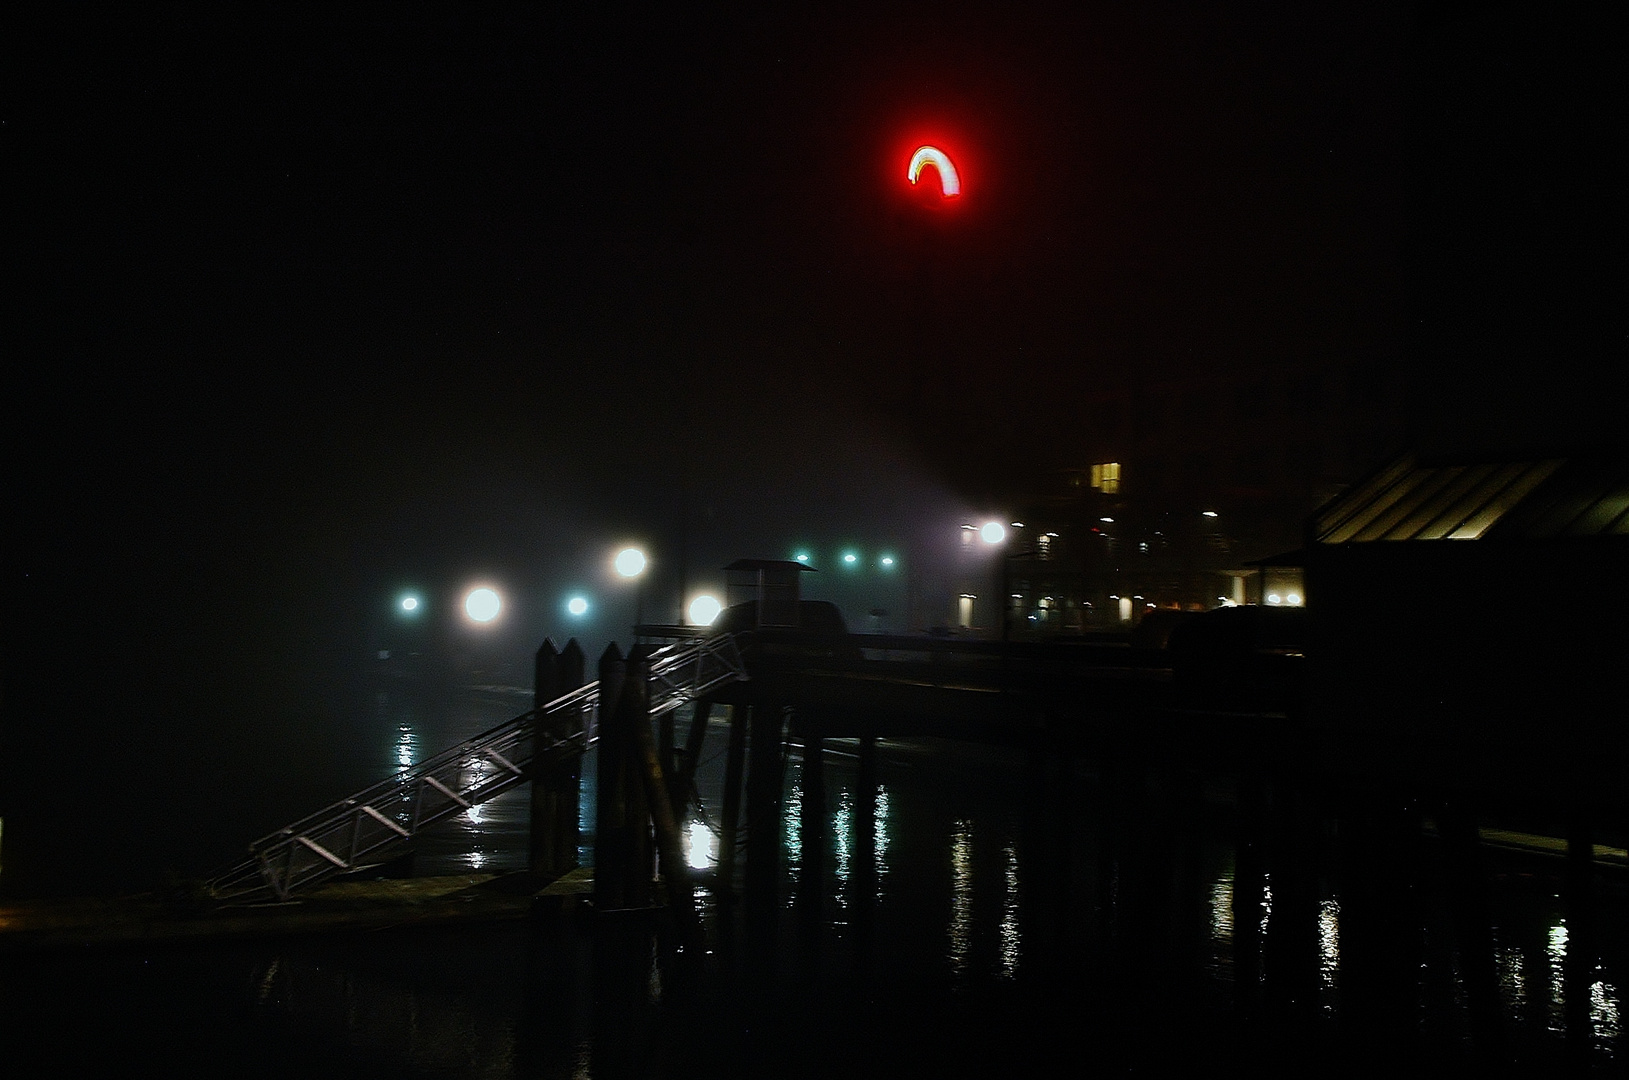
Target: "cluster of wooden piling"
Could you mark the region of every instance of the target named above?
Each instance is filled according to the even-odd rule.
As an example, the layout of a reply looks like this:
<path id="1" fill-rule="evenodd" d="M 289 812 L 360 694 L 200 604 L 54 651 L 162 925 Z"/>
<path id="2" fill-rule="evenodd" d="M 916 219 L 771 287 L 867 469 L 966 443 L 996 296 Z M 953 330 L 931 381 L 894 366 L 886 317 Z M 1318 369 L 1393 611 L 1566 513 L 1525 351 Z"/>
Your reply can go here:
<path id="1" fill-rule="evenodd" d="M 596 755 L 597 785 L 593 847 L 595 908 L 603 913 L 670 908 L 682 928 L 694 928 L 696 878 L 685 856 L 682 827 L 692 810 L 695 774 L 715 705 L 710 699 L 696 700 L 682 747 L 677 741 L 674 710 L 650 716 L 649 647 L 636 644 L 625 657 L 614 642 L 598 660 L 599 712 Z M 785 705 L 743 703 L 730 705 L 717 863 L 707 882 L 717 897 L 731 899 L 745 817 L 745 890 L 748 895 L 774 892 L 780 868 L 779 835 L 789 710 Z M 577 812 L 581 793 L 581 760 L 577 757 L 538 766 L 532 784 L 530 867 L 540 875 L 560 876 L 577 866 L 580 841 Z M 584 685 L 585 666 L 582 648 L 573 639 L 562 649 L 546 640 L 536 655 L 534 694 L 539 708 Z M 823 783 L 819 732 L 804 732 L 805 774 L 816 789 Z M 571 735 L 583 735 L 587 713 L 572 722 Z"/>

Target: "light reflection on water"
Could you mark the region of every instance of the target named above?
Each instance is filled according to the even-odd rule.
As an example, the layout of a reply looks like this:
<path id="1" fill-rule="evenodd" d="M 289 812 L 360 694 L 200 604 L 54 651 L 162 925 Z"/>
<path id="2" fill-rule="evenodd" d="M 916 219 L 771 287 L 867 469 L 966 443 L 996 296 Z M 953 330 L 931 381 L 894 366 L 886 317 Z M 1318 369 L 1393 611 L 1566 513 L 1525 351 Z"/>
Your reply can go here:
<path id="1" fill-rule="evenodd" d="M 1565 920 L 1559 920 L 1549 927 L 1546 940 L 1546 955 L 1549 986 L 1548 1010 L 1547 1014 L 1550 1031 L 1564 1035 L 1566 1027 L 1564 1011 L 1564 980 L 1563 976 L 1568 935 Z"/>
<path id="2" fill-rule="evenodd" d="M 854 768 L 832 758 L 826 777 L 829 858 L 826 885 L 810 881 L 802 812 L 808 786 L 799 765 L 788 766 L 782 838 L 788 890 L 822 887 L 829 927 L 847 928 L 854 918 L 857 882 L 872 882 L 879 945 L 902 971 L 914 955 L 925 954 L 960 985 L 972 987 L 987 979 L 1020 983 L 1051 948 L 1033 937 L 1040 908 L 1032 862 L 1039 848 L 1021 842 L 1028 827 L 1011 787 L 992 782 L 986 790 L 956 783 L 929 758 L 908 769 L 882 768 L 875 793 L 874 876 L 859 874 L 856 830 L 866 817 Z M 1234 982 L 1245 970 L 1256 980 L 1275 977 L 1263 964 L 1264 944 L 1292 913 L 1295 882 L 1258 871 L 1250 907 L 1239 910 L 1239 898 L 1253 890 L 1236 880 L 1229 809 L 1207 805 L 1181 824 L 1201 850 L 1205 869 L 1193 880 L 1188 908 L 1176 907 L 1167 923 L 1137 923 L 1140 933 L 1189 933 L 1202 948 L 1199 974 L 1227 1000 L 1240 990 Z M 1566 1036 L 1564 967 L 1570 938 L 1565 920 L 1534 910 L 1526 936 L 1500 933 L 1494 958 L 1498 1008 L 1506 1024 L 1538 1026 L 1556 1040 Z M 1147 899 L 1121 846 L 1110 847 L 1098 822 L 1079 811 L 1067 826 L 1081 838 L 1065 876 L 1076 882 L 1068 914 L 1077 943 L 1108 941 L 1107 924 Z M 418 873 L 517 868 L 524 864 L 527 793 L 524 788 L 455 817 L 439 845 L 421 853 Z M 399 767 L 487 728 L 499 718 L 489 707 L 464 704 L 441 716 L 400 708 L 380 712 L 381 730 L 391 765 Z M 1337 882 L 1326 882 L 1304 918 L 1316 918 L 1317 1012 L 1331 1021 L 1341 1014 L 1343 909 Z M 1621 997 L 1608 963 L 1598 961 L 1588 992 L 1592 1040 L 1602 1054 L 1616 1053 L 1621 1037 Z M 1451 926 L 1421 928 L 1449 945 L 1428 963 L 1452 965 L 1438 975 L 1422 969 L 1419 979 L 1462 988 L 1441 1007 L 1466 1008 Z M 692 821 L 686 832 L 689 865 L 701 870 L 717 861 L 717 838 L 704 824 Z M 1065 959 L 1082 984 L 1100 976 L 1084 952 Z M 721 776 L 698 774 L 704 804 L 717 806 Z M 585 838 L 592 833 L 592 768 L 585 770 L 583 821 Z M 1158 954 L 1167 943 L 1151 940 L 1118 946 Z M 1246 962 L 1236 953 L 1244 941 L 1259 951 Z M 708 918 L 722 917 L 716 904 L 707 906 Z M 1195 925 L 1182 931 L 1182 911 Z"/>
<path id="3" fill-rule="evenodd" d="M 1334 992 L 1338 989 L 1340 960 L 1340 909 L 1338 901 L 1332 898 L 1326 898 L 1319 901 L 1318 924 L 1319 971 L 1322 1007 L 1327 1012 L 1333 1012 L 1337 1006 Z"/>
<path id="4" fill-rule="evenodd" d="M 413 856 L 413 872 L 422 875 L 472 872 L 503 872 L 524 868 L 526 853 L 525 834 L 529 824 L 529 792 L 514 789 L 495 798 L 472 806 L 423 833 Z M 391 736 L 384 759 L 388 763 L 385 775 L 407 769 L 474 736 L 513 716 L 525 703 L 523 697 L 501 698 L 461 695 L 441 699 L 410 691 L 377 694 L 377 716 L 382 732 Z M 464 782 L 475 783 L 495 772 L 496 764 L 478 757 L 465 764 Z"/>
<path id="5" fill-rule="evenodd" d="M 1009 843 L 1003 850 L 1005 866 L 1005 891 L 999 934 L 1000 974 L 1008 980 L 1017 977 L 1021 953 L 1020 890 L 1019 859 L 1016 847 Z"/>
<path id="6" fill-rule="evenodd" d="M 958 973 L 965 973 L 968 966 L 973 932 L 972 905 L 973 883 L 972 831 L 971 822 L 957 821 L 955 830 L 950 839 L 949 859 L 951 871 L 950 915 L 948 933 L 950 966 Z"/>
<path id="7" fill-rule="evenodd" d="M 830 812 L 827 825 L 832 861 L 833 887 L 829 896 L 840 913 L 853 903 L 852 890 L 857 879 L 856 857 L 861 847 L 856 834 L 860 818 L 856 811 L 856 794 L 851 776 L 835 772 L 828 782 L 836 787 L 835 804 Z M 782 832 L 790 892 L 794 894 L 804 886 L 806 871 L 803 829 L 805 797 L 800 766 L 789 770 Z M 876 889 L 872 899 L 879 901 L 884 897 L 884 881 L 889 871 L 889 853 L 892 840 L 891 829 L 890 793 L 886 785 L 879 784 L 875 790 L 874 806 L 875 818 L 872 841 L 872 867 Z"/>

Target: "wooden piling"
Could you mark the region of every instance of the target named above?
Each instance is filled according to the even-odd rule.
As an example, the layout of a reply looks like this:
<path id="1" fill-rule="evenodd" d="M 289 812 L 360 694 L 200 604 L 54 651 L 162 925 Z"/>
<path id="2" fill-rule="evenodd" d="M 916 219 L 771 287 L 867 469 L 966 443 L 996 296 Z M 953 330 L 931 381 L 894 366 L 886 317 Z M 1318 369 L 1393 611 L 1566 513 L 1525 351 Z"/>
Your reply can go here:
<path id="1" fill-rule="evenodd" d="M 684 935 L 692 936 L 697 924 L 693 892 L 681 837 L 672 810 L 672 800 L 651 729 L 649 713 L 649 667 L 647 653 L 637 648 L 628 659 L 618 714 L 626 713 L 628 729 L 632 735 L 643 785 L 644 802 L 648 810 L 669 903 Z"/>
<path id="2" fill-rule="evenodd" d="M 1467 798 L 1449 797 L 1439 805 L 1437 823 L 1444 858 L 1448 893 L 1458 938 L 1474 1048 L 1489 1059 L 1503 1054 L 1504 1036 L 1500 1018 L 1499 986 L 1489 892 L 1489 880 L 1477 827 L 1475 807 Z"/>
<path id="3" fill-rule="evenodd" d="M 649 816 L 634 724 L 643 716 L 644 698 L 617 646 L 612 642 L 600 659 L 600 728 L 595 836 L 595 903 L 601 911 L 650 906 L 651 862 L 648 822 Z"/>
<path id="4" fill-rule="evenodd" d="M 867 732 L 859 738 L 853 822 L 854 855 L 849 904 L 855 941 L 855 966 L 862 979 L 869 979 L 875 919 L 876 893 L 878 885 L 876 840 L 877 822 L 878 780 L 875 736 Z"/>
<path id="5" fill-rule="evenodd" d="M 1569 809 L 1567 825 L 1567 847 L 1563 893 L 1567 917 L 1567 940 L 1562 972 L 1567 1060 L 1579 1074 L 1587 1070 L 1592 1049 L 1591 989 L 1599 940 L 1595 895 L 1594 843 L 1595 829 L 1593 815 L 1587 806 L 1575 805 Z"/>
<path id="6" fill-rule="evenodd" d="M 745 890 L 750 897 L 772 898 L 775 892 L 780 862 L 780 835 L 784 760 L 782 752 L 783 712 L 780 706 L 753 704 L 750 708 L 751 724 L 747 786 L 747 809 L 748 851 Z"/>
<path id="7" fill-rule="evenodd" d="M 694 780 L 711 715 L 712 703 L 705 700 L 695 702 L 692 723 L 685 745 L 679 760 L 673 786 L 675 818 L 682 822 L 687 817 L 690 797 L 694 788 Z"/>
<path id="8" fill-rule="evenodd" d="M 721 813 L 720 840 L 716 887 L 718 896 L 727 897 L 733 895 L 733 887 L 737 840 L 739 834 L 748 711 L 744 706 L 732 705 L 731 712 Z"/>
<path id="9" fill-rule="evenodd" d="M 826 853 L 829 840 L 827 802 L 823 755 L 823 726 L 818 717 L 804 718 L 801 776 L 802 800 L 800 817 L 801 849 L 801 885 L 799 896 L 807 914 L 818 916 L 825 887 Z"/>
<path id="10" fill-rule="evenodd" d="M 532 766 L 532 798 L 529 819 L 529 868 L 534 872 L 557 878 L 576 867 L 578 861 L 581 761 L 577 754 L 556 762 L 542 762 L 542 744 L 540 740 L 537 759 Z M 563 651 L 556 648 L 552 640 L 546 640 L 536 654 L 534 672 L 534 708 L 539 708 L 584 685 L 584 656 L 580 645 L 572 638 Z M 558 718 L 565 734 L 581 735 L 583 724 L 582 713 Z"/>
<path id="11" fill-rule="evenodd" d="M 1267 862 L 1273 885 L 1268 931 L 1261 948 L 1266 1002 L 1278 1015 L 1292 1014 L 1303 1023 L 1316 1015 L 1320 982 L 1318 862 L 1313 833 L 1315 817 L 1312 802 L 1300 778 L 1279 770 L 1270 780 L 1266 822 Z"/>

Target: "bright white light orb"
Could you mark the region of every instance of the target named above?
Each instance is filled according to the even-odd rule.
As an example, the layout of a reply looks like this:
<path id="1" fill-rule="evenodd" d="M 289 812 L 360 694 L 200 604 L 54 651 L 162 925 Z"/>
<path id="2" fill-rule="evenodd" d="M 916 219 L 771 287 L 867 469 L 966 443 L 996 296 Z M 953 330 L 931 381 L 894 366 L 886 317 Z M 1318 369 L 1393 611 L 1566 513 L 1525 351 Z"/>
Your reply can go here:
<path id="1" fill-rule="evenodd" d="M 486 623 L 495 619 L 502 605 L 498 594 L 490 588 L 482 587 L 471 591 L 465 598 L 465 611 L 472 620 L 481 623 Z"/>
<path id="2" fill-rule="evenodd" d="M 622 550 L 615 556 L 614 565 L 617 573 L 624 577 L 633 578 L 642 573 L 646 566 L 646 557 L 640 549 L 631 547 Z"/>
<path id="3" fill-rule="evenodd" d="M 881 565 L 885 568 L 890 568 L 894 566 L 895 562 L 894 558 L 891 556 L 883 556 L 880 561 Z"/>
<path id="4" fill-rule="evenodd" d="M 704 823 L 700 821 L 693 821 L 688 832 L 686 845 L 688 849 L 687 862 L 692 869 L 707 870 L 713 863 L 715 856 L 714 848 L 717 843 Z"/>
<path id="5" fill-rule="evenodd" d="M 1003 541 L 1006 535 L 1006 529 L 1000 523 L 992 521 L 984 525 L 980 530 L 981 539 L 988 544 L 997 544 Z"/>
<path id="6" fill-rule="evenodd" d="M 701 595 L 693 599 L 688 608 L 688 617 L 691 624 L 701 626 L 710 626 L 722 611 L 722 604 L 717 598 L 710 595 Z"/>
<path id="7" fill-rule="evenodd" d="M 570 615 L 579 617 L 585 615 L 589 608 L 588 602 L 584 597 L 576 596 L 568 600 L 567 605 L 567 610 Z"/>
<path id="8" fill-rule="evenodd" d="M 415 612 L 419 606 L 420 602 L 418 598 L 414 596 L 406 596 L 401 599 L 400 604 L 401 609 L 405 612 Z"/>
<path id="9" fill-rule="evenodd" d="M 858 561 L 858 556 L 852 552 L 843 554 L 842 559 L 845 564 L 852 565 Z"/>

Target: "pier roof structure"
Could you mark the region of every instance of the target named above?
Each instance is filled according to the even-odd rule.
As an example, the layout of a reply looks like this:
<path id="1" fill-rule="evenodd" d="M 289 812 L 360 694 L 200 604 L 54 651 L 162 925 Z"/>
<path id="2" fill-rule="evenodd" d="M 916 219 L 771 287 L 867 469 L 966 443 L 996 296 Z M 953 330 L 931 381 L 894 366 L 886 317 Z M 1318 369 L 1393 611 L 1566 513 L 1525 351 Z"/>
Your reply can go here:
<path id="1" fill-rule="evenodd" d="M 1311 524 L 1311 541 L 1322 544 L 1360 543 L 1378 541 L 1489 540 L 1541 540 L 1629 535 L 1629 458 L 1592 455 L 1576 457 L 1546 456 L 1514 460 L 1421 461 L 1409 455 L 1394 460 L 1320 510 Z"/>
<path id="2" fill-rule="evenodd" d="M 1313 623 L 1307 711 L 1348 752 L 1369 755 L 1403 771 L 1483 778 L 1489 789 L 1538 784 L 1607 800 L 1620 800 L 1629 736 L 1622 723 L 1619 667 L 1629 636 L 1629 454 L 1591 451 L 1509 457 L 1397 458 L 1323 507 L 1306 523 L 1307 592 Z"/>

